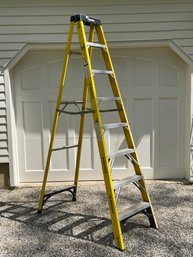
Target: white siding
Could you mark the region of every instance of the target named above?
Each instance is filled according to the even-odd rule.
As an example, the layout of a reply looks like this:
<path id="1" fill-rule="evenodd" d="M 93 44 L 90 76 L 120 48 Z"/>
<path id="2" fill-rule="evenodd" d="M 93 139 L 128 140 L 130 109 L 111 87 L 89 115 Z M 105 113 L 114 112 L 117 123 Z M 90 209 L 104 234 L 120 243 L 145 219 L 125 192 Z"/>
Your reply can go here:
<path id="1" fill-rule="evenodd" d="M 0 163 L 3 163 L 8 162 L 8 150 L 7 133 L 6 116 L 6 109 L 5 92 L 5 86 L 3 76 L 0 76 Z"/>
<path id="2" fill-rule="evenodd" d="M 0 47 L 0 66 L 5 65 L 18 51 L 26 42 L 43 41 L 54 41 L 65 42 L 69 26 L 69 16 L 78 13 L 83 13 L 100 18 L 102 20 L 104 28 L 108 41 L 118 41 L 160 39 L 172 39 L 188 54 L 193 58 L 193 0 L 161 0 L 157 1 L 139 0 L 134 1 L 130 0 L 112 1 L 110 3 L 106 0 L 92 1 L 64 1 L 60 0 L 52 1 L 47 0 L 33 1 L 21 1 L 8 0 L 0 2 L 0 34 L 1 38 Z"/>
<path id="3" fill-rule="evenodd" d="M 74 14 L 82 13 L 102 19 L 104 29 L 108 42 L 115 41 L 157 40 L 158 39 L 172 39 L 179 46 L 193 59 L 193 0 L 160 0 L 156 1 L 152 0 L 114 0 L 110 1 L 106 0 L 75 0 L 73 1 L 59 0 L 52 1 L 48 0 L 35 0 L 31 1 L 21 0 L 9 0 L 5 1 L 0 1 L 0 71 L 5 64 L 9 62 L 14 55 L 20 50 L 25 43 L 30 42 L 63 42 L 65 43 L 69 28 L 69 17 Z M 0 161 L 4 161 L 8 160 L 6 113 L 4 86 L 1 76 L 0 91 L 1 95 L 0 104 L 0 157 Z"/>

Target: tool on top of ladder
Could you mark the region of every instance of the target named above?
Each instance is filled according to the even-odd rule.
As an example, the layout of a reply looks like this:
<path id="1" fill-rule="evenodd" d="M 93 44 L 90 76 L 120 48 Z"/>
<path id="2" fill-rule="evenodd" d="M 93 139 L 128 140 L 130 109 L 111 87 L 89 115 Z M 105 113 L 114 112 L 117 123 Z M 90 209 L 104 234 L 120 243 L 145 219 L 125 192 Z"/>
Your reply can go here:
<path id="1" fill-rule="evenodd" d="M 70 17 L 70 29 L 66 49 L 62 74 L 58 95 L 49 148 L 40 198 L 39 202 L 38 213 L 41 213 L 44 204 L 53 195 L 66 191 L 72 193 L 72 200 L 76 201 L 81 153 L 84 128 L 85 115 L 89 113 L 93 116 L 93 120 L 96 133 L 99 151 L 108 201 L 114 236 L 116 246 L 121 250 L 124 250 L 124 244 L 121 227 L 121 223 L 133 216 L 139 213 L 143 213 L 148 217 L 151 227 L 158 228 L 153 208 L 148 194 L 138 158 L 126 113 L 111 59 L 101 22 L 99 19 L 79 14 Z M 75 176 L 73 185 L 60 190 L 45 194 L 45 190 L 51 157 L 52 152 L 60 150 L 73 148 L 78 147 L 76 162 Z M 76 25 L 83 64 L 85 71 L 85 77 L 83 95 L 82 101 L 71 101 L 61 102 L 62 95 L 65 84 L 66 74 L 70 55 L 74 53 L 71 50 L 71 45 L 72 37 L 75 25 Z M 53 148 L 54 141 L 59 115 L 63 113 L 74 115 L 78 114 L 81 115 L 80 120 L 80 127 L 78 144 L 65 146 L 60 148 Z M 128 208 L 119 214 L 117 207 L 117 199 L 121 188 L 126 186 L 132 183 L 137 186 L 141 193 L 142 201 L 136 205 Z M 124 156 L 130 160 L 133 165 L 136 174 L 123 179 L 119 181 L 112 181 L 111 172 L 115 158 Z M 122 128 L 127 145 L 127 149 L 122 149 L 115 152 L 108 153 L 104 135 L 104 131 L 116 128 Z M 112 96 L 97 96 L 95 84 L 95 76 L 98 74 L 104 74 L 108 76 L 112 91 Z M 93 69 L 91 64 L 92 52 L 95 48 L 101 49 L 102 54 L 106 68 L 106 70 Z M 102 124 L 102 112 L 117 112 L 121 121 L 119 123 Z M 104 101 L 114 101 L 117 106 L 113 109 L 100 109 L 99 103 Z M 75 104 L 78 112 L 70 111 L 66 108 L 71 104 Z M 87 42 L 86 35 L 85 26 L 89 26 L 88 40 Z M 97 36 L 99 42 L 94 42 L 94 32 Z M 90 102 L 91 108 L 87 108 L 88 97 Z"/>

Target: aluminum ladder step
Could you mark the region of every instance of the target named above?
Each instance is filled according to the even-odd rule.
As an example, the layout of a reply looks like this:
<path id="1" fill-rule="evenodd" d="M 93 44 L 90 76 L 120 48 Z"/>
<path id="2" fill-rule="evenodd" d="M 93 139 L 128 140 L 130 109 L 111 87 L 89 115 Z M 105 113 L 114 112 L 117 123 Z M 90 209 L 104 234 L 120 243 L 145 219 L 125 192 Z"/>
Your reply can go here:
<path id="1" fill-rule="evenodd" d="M 149 202 L 142 202 L 134 206 L 130 207 L 123 211 L 119 214 L 119 218 L 120 222 L 125 220 L 137 214 L 150 207 L 150 206 Z"/>
<path id="2" fill-rule="evenodd" d="M 104 49 L 107 47 L 103 44 L 92 42 L 87 42 L 87 44 L 90 48 L 91 47 L 97 48 Z"/>
<path id="3" fill-rule="evenodd" d="M 109 159 L 118 157 L 133 153 L 134 151 L 135 153 L 135 149 L 127 148 L 125 149 L 123 149 L 116 152 L 110 153 L 109 152 L 108 157 Z"/>
<path id="4" fill-rule="evenodd" d="M 97 99 L 99 102 L 102 101 L 114 101 L 121 100 L 121 98 L 119 97 L 115 97 L 112 96 L 108 97 L 97 97 Z"/>
<path id="5" fill-rule="evenodd" d="M 94 75 L 97 74 L 103 74 L 112 75 L 113 73 L 113 71 L 109 70 L 103 70 L 93 69 L 92 71 Z"/>
<path id="6" fill-rule="evenodd" d="M 119 123 L 115 123 L 107 124 L 102 125 L 102 126 L 104 130 L 118 128 L 123 127 L 127 127 L 128 125 L 128 123 L 124 123 L 120 122 Z"/>
<path id="7" fill-rule="evenodd" d="M 128 177 L 118 181 L 114 181 L 114 190 L 116 190 L 124 186 L 128 185 L 132 183 L 140 180 L 141 178 L 142 180 L 142 176 L 140 175 L 135 175 Z"/>
<path id="8" fill-rule="evenodd" d="M 74 105 L 81 104 L 84 102 L 80 100 L 72 100 L 70 101 L 62 101 L 61 100 L 60 105 Z"/>

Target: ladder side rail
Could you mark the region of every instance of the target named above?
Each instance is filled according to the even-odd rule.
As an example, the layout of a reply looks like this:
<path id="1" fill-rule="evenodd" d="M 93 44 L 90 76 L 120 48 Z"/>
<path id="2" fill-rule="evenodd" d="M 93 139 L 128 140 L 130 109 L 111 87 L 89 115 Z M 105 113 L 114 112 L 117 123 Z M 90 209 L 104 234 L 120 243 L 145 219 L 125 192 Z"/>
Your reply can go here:
<path id="1" fill-rule="evenodd" d="M 116 102 L 117 107 L 120 119 L 122 123 L 126 123 L 129 125 L 125 128 L 123 128 L 123 129 L 126 139 L 128 146 L 128 148 L 132 148 L 135 149 L 135 144 L 132 136 L 130 127 L 126 112 L 122 98 L 120 90 L 118 86 L 118 82 L 117 81 L 116 76 L 113 65 L 111 59 L 110 53 L 108 47 L 104 34 L 102 27 L 103 26 L 97 26 L 96 29 L 97 35 L 100 43 L 104 44 L 106 46 L 105 49 L 102 49 L 102 52 L 106 67 L 108 70 L 112 70 L 113 72 L 113 76 L 110 76 L 109 74 L 109 78 L 112 90 L 114 97 L 119 97 L 120 100 Z M 137 175 L 142 175 L 138 165 L 135 166 Z M 136 160 L 139 163 L 138 157 L 136 153 L 132 153 L 132 155 Z"/>
<path id="2" fill-rule="evenodd" d="M 74 184 L 76 186 L 75 189 L 75 198 L 76 196 L 78 183 L 80 166 L 81 155 L 83 138 L 84 127 L 85 117 L 85 113 L 84 113 L 86 109 L 87 105 L 88 91 L 88 87 L 86 79 L 86 77 L 85 76 L 84 83 L 83 99 L 82 108 L 82 112 L 83 112 L 81 116 L 79 132 L 78 147 L 77 154 L 75 171 Z M 94 38 L 94 24 L 90 25 L 89 36 L 89 42 L 93 42 Z M 92 47 L 90 47 L 88 51 L 91 60 L 92 56 Z"/>
<path id="3" fill-rule="evenodd" d="M 131 134 L 131 131 L 129 123 L 124 105 L 121 94 L 116 77 L 116 76 L 113 65 L 111 59 L 110 53 L 108 47 L 104 34 L 102 27 L 103 26 L 97 26 L 96 29 L 97 35 L 100 43 L 104 44 L 106 46 L 105 50 L 102 50 L 102 52 L 104 59 L 106 67 L 108 70 L 112 70 L 113 72 L 113 76 L 109 76 L 109 78 L 113 94 L 115 97 L 119 97 L 121 99 L 118 101 L 116 101 L 117 109 L 120 111 L 118 111 L 121 122 L 126 123 L 129 125 L 125 128 L 123 128 L 123 129 L 126 139 L 128 147 L 128 148 L 132 148 L 135 149 L 135 145 L 134 140 Z M 139 165 L 135 165 L 136 173 L 138 175 L 143 175 L 141 172 L 140 167 Z M 131 154 L 139 164 L 139 160 L 137 155 L 135 151 L 134 153 Z"/>
<path id="4" fill-rule="evenodd" d="M 93 118 L 97 139 L 100 155 L 104 178 L 108 199 L 108 201 L 113 228 L 116 245 L 119 249 L 124 250 L 124 244 L 122 236 L 121 228 L 116 205 L 116 200 L 111 176 L 110 167 L 108 162 L 108 158 L 102 126 L 101 116 L 99 111 L 95 85 L 92 69 L 91 63 L 89 57 L 88 47 L 86 43 L 86 39 L 84 26 L 82 20 L 77 23 L 77 28 L 82 55 L 83 62 L 84 62 L 86 78 L 88 85 L 88 89 L 90 100 L 91 106 L 94 111 L 93 114 Z M 95 25 L 95 29 L 96 27 L 98 25 Z"/>
<path id="5" fill-rule="evenodd" d="M 45 190 L 48 174 L 50 163 L 53 145 L 56 132 L 59 114 L 59 113 L 57 110 L 59 109 L 63 91 L 66 75 L 68 64 L 70 53 L 70 47 L 72 39 L 74 27 L 74 23 L 72 21 L 70 25 L 70 26 L 68 39 L 66 49 L 64 60 L 63 70 L 62 73 L 61 77 L 60 84 L 57 101 L 56 105 L 56 109 L 54 117 L 53 125 L 52 130 L 50 142 L 48 152 L 47 158 L 44 175 L 41 193 L 40 196 L 38 209 L 38 213 L 41 213 L 44 202 L 44 198 Z"/>
<path id="6" fill-rule="evenodd" d="M 125 137 L 126 136 L 127 137 L 128 147 L 131 148 L 135 149 L 135 146 L 133 138 L 131 138 L 129 134 L 132 134 L 127 132 L 131 132 L 130 129 L 129 122 L 127 117 L 125 108 L 123 102 L 120 90 L 118 86 L 118 82 L 117 81 L 116 76 L 113 65 L 111 59 L 110 53 L 108 47 L 104 34 L 102 27 L 103 26 L 97 26 L 96 29 L 97 35 L 100 43 L 104 44 L 106 46 L 105 49 L 102 49 L 102 52 L 104 60 L 106 67 L 107 70 L 111 70 L 113 71 L 113 75 L 111 77 L 109 74 L 109 78 L 112 90 L 114 97 L 119 97 L 120 101 L 116 101 L 117 109 L 119 110 L 119 114 L 121 122 L 129 124 L 128 125 L 128 127 L 124 129 L 124 132 L 127 131 Z M 129 139 L 128 137 L 129 135 Z"/>
<path id="7" fill-rule="evenodd" d="M 118 112 L 121 122 L 128 123 L 128 127 L 123 128 L 128 147 L 128 148 L 132 148 L 135 149 L 135 145 L 134 140 L 132 136 L 130 127 L 128 119 L 126 113 L 121 95 L 116 77 L 110 54 L 108 47 L 102 27 L 102 25 L 98 25 L 97 27 L 96 25 L 96 32 L 98 37 L 99 43 L 106 45 L 105 49 L 102 49 L 102 52 L 104 60 L 106 67 L 107 70 L 112 70 L 113 72 L 113 76 L 109 75 L 109 78 L 112 90 L 115 97 L 120 97 L 120 101 L 116 101 L 117 108 L 119 109 L 121 108 L 122 110 Z M 144 179 L 141 179 L 139 182 L 144 189 L 145 187 L 145 190 L 141 191 L 141 193 L 143 200 L 150 203 L 150 207 L 155 221 L 155 227 L 158 228 L 158 225 L 155 216 L 153 208 L 151 202 L 149 194 L 146 189 L 146 187 Z M 137 175 L 142 175 L 143 177 L 143 173 L 140 167 L 139 163 L 139 159 L 137 154 L 136 151 L 130 154 L 136 161 L 136 163 L 133 163 L 134 168 Z"/>

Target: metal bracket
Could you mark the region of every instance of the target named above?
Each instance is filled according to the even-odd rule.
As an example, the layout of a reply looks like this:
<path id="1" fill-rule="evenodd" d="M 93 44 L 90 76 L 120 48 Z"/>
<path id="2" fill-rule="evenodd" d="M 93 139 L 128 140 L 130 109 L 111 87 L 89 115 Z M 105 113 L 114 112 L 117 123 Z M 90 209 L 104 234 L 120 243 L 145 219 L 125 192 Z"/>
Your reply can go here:
<path id="1" fill-rule="evenodd" d="M 134 164 L 134 163 L 138 165 L 139 167 L 139 163 L 135 160 L 131 154 L 127 154 L 124 156 L 128 159 Z"/>
<path id="2" fill-rule="evenodd" d="M 138 182 L 133 182 L 134 185 L 141 191 L 146 191 L 146 189 Z"/>
<path id="3" fill-rule="evenodd" d="M 118 202 L 118 199 L 121 192 L 121 187 L 118 190 L 114 190 L 116 192 L 116 202 Z M 117 191 L 117 192 L 116 191 Z"/>
<path id="4" fill-rule="evenodd" d="M 149 220 L 150 226 L 154 228 L 158 228 L 157 227 L 154 220 L 151 208 L 149 206 L 148 208 L 142 211 L 141 213 L 145 214 L 148 218 Z"/>
<path id="5" fill-rule="evenodd" d="M 72 195 L 72 201 L 76 201 L 76 187 L 75 185 L 70 187 L 69 187 L 59 190 L 54 191 L 46 194 L 45 193 L 43 203 L 42 207 L 48 200 L 48 199 L 55 195 L 66 191 L 71 193 Z"/>
<path id="6" fill-rule="evenodd" d="M 71 114 L 69 115 L 74 115 L 81 114 L 79 115 L 93 113 L 94 111 L 90 108 L 86 108 L 86 110 L 81 110 L 79 106 L 81 104 L 83 104 L 83 101 L 65 101 L 61 102 L 61 105 L 65 105 L 60 109 L 56 109 L 57 113 L 58 111 L 60 116 L 61 113 Z M 69 105 L 75 105 L 75 106 L 77 110 L 78 111 L 69 111 L 65 110 L 68 106 Z"/>
<path id="7" fill-rule="evenodd" d="M 110 169 L 112 170 L 115 159 L 116 158 L 109 158 L 108 161 L 109 161 Z"/>

